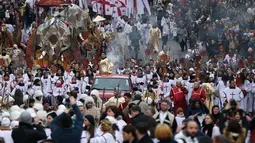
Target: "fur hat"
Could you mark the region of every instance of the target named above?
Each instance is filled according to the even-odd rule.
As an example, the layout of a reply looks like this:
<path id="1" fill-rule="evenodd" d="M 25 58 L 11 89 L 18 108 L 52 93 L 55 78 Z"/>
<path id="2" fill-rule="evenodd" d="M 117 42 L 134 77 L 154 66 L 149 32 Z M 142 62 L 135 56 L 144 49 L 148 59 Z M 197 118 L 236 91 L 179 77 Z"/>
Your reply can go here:
<path id="1" fill-rule="evenodd" d="M 17 120 L 18 120 L 21 114 L 21 112 L 19 111 L 14 111 L 12 112 L 11 113 L 10 118 L 12 121 Z"/>
<path id="2" fill-rule="evenodd" d="M 28 112 L 32 118 L 35 118 L 36 116 L 35 110 L 33 108 L 29 108 L 24 112 Z M 22 115 L 24 113 L 23 111 Z"/>
<path id="3" fill-rule="evenodd" d="M 64 111 L 65 113 L 66 107 L 63 105 L 59 105 L 58 110 L 56 112 L 57 115 L 59 115 L 63 113 Z"/>
<path id="4" fill-rule="evenodd" d="M 78 106 L 83 106 L 83 103 L 81 101 L 77 101 L 76 104 Z"/>
<path id="5" fill-rule="evenodd" d="M 9 118 L 10 117 L 10 113 L 8 112 L 3 111 L 1 116 L 2 118 L 6 117 Z"/>
<path id="6" fill-rule="evenodd" d="M 32 122 L 32 117 L 30 113 L 26 111 L 24 112 L 20 115 L 20 122 L 28 124 L 31 124 Z M 31 108 L 30 107 L 30 109 L 31 109 Z"/>
<path id="7" fill-rule="evenodd" d="M 10 103 L 15 101 L 13 97 L 10 96 L 8 96 L 8 98 L 6 97 L 3 99 L 3 103 L 5 105 L 7 104 L 7 102 L 9 102 Z M 7 101 L 8 99 L 9 101 Z M 8 98 L 9 98 L 9 99 Z"/>
<path id="8" fill-rule="evenodd" d="M 36 116 L 39 120 L 46 121 L 47 119 L 47 112 L 43 110 L 39 110 L 36 114 Z"/>
<path id="9" fill-rule="evenodd" d="M 16 105 L 14 105 L 10 108 L 10 112 L 19 111 L 20 111 L 20 107 Z"/>
<path id="10" fill-rule="evenodd" d="M 94 96 L 99 97 L 99 91 L 95 89 L 93 89 L 90 94 L 91 95 L 96 95 Z"/>
<path id="11" fill-rule="evenodd" d="M 19 122 L 17 121 L 12 121 L 10 126 L 11 128 L 15 128 L 15 127 L 19 126 Z"/>
<path id="12" fill-rule="evenodd" d="M 39 97 L 43 96 L 43 94 L 41 90 L 37 90 L 37 92 L 36 90 L 34 95 L 35 97 Z"/>
<path id="13" fill-rule="evenodd" d="M 9 127 L 10 125 L 10 119 L 5 117 L 3 119 L 2 117 L 1 126 Z"/>
<path id="14" fill-rule="evenodd" d="M 108 116 L 107 115 L 105 119 L 109 120 L 112 124 L 117 124 L 117 121 L 114 117 Z"/>
<path id="15" fill-rule="evenodd" d="M 94 99 L 90 96 L 89 96 L 85 98 L 85 106 L 88 102 L 92 102 L 94 105 Z"/>
<path id="16" fill-rule="evenodd" d="M 79 99 L 83 99 L 85 102 L 85 100 L 88 95 L 86 94 L 81 94 L 79 97 Z"/>
<path id="17" fill-rule="evenodd" d="M 43 110 L 43 105 L 39 103 L 34 103 L 34 104 L 33 108 L 38 111 Z"/>

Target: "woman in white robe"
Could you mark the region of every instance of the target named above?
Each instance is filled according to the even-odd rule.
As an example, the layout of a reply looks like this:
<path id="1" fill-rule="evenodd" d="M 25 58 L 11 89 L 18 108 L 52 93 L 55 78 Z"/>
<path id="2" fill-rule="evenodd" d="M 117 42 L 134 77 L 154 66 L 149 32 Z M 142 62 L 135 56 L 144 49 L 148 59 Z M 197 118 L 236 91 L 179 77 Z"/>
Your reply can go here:
<path id="1" fill-rule="evenodd" d="M 116 141 L 114 135 L 112 133 L 112 123 L 108 120 L 102 120 L 101 123 L 101 127 L 100 125 L 101 131 L 104 133 L 100 136 L 96 137 L 90 139 L 90 143 L 115 143 Z"/>
<path id="2" fill-rule="evenodd" d="M 82 133 L 81 139 L 81 143 L 88 143 L 88 142 L 90 139 L 95 137 L 95 122 L 96 124 L 94 117 L 91 115 L 86 115 L 84 118 L 84 129 Z"/>

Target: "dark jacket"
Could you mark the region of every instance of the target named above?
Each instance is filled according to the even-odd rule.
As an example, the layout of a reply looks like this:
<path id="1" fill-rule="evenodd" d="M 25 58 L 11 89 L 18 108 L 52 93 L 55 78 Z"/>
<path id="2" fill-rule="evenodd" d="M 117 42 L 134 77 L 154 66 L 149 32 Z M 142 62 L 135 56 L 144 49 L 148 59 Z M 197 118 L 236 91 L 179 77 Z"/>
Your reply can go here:
<path id="1" fill-rule="evenodd" d="M 138 141 L 139 140 L 135 139 L 131 142 L 133 143 L 137 143 Z M 129 141 L 123 141 L 123 143 L 129 143 Z"/>
<path id="2" fill-rule="evenodd" d="M 18 128 L 13 129 L 12 134 L 12 136 L 14 143 L 37 143 L 39 141 L 47 138 L 46 134 L 43 127 L 40 125 L 34 125 L 34 126 L 24 123 L 20 122 Z M 36 130 L 34 129 L 35 127 L 36 129 Z"/>
<path id="3" fill-rule="evenodd" d="M 147 135 L 149 134 L 146 134 L 142 139 L 137 142 L 138 143 L 153 143 L 152 139 Z"/>
<path id="4" fill-rule="evenodd" d="M 80 143 L 81 135 L 82 134 L 83 118 L 81 113 L 77 105 L 73 105 L 72 107 L 76 116 L 76 120 L 74 126 L 75 127 L 69 128 L 61 128 L 58 123 L 60 123 L 61 120 L 63 116 L 65 116 L 66 113 L 65 112 L 61 114 L 62 115 L 56 117 L 52 122 L 50 126 L 51 128 L 52 134 L 52 138 L 55 142 L 56 143 Z"/>

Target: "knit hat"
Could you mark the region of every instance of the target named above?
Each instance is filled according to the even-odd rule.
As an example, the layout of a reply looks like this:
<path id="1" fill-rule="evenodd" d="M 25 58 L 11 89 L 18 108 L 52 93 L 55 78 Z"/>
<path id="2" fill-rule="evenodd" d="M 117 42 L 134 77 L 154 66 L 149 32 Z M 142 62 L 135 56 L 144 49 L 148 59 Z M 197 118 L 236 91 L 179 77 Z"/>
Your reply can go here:
<path id="1" fill-rule="evenodd" d="M 108 116 L 107 115 L 105 119 L 109 120 L 112 124 L 117 124 L 117 121 L 114 117 Z"/>
<path id="2" fill-rule="evenodd" d="M 43 110 L 43 105 L 39 103 L 34 103 L 34 104 L 33 108 L 38 111 Z"/>
<path id="3" fill-rule="evenodd" d="M 19 122 L 17 121 L 12 121 L 10 126 L 11 128 L 15 128 L 15 127 L 19 126 Z"/>
<path id="4" fill-rule="evenodd" d="M 10 112 L 19 111 L 20 111 L 20 107 L 16 105 L 14 105 L 10 108 Z"/>
<path id="5" fill-rule="evenodd" d="M 35 97 L 39 97 L 43 96 L 43 94 L 41 90 L 37 90 L 37 92 L 36 90 L 34 95 Z"/>
<path id="6" fill-rule="evenodd" d="M 36 114 L 34 109 L 33 108 L 29 108 L 26 110 L 29 114 L 30 112 L 30 116 L 33 118 L 36 117 Z"/>
<path id="7" fill-rule="evenodd" d="M 95 89 L 93 89 L 90 94 L 90 95 L 94 95 L 98 97 L 99 95 L 99 91 Z"/>
<path id="8" fill-rule="evenodd" d="M 88 102 L 92 102 L 94 105 L 94 99 L 90 96 L 89 96 L 85 98 L 85 106 Z"/>
<path id="9" fill-rule="evenodd" d="M 90 122 L 92 126 L 95 126 L 95 120 L 93 116 L 91 115 L 86 115 L 85 118 Z"/>
<path id="10" fill-rule="evenodd" d="M 20 115 L 20 122 L 28 124 L 31 124 L 32 122 L 32 118 L 30 113 L 26 111 L 24 112 Z"/>
<path id="11" fill-rule="evenodd" d="M 2 116 L 0 117 L 4 118 L 5 117 L 9 118 L 10 117 L 10 113 L 8 112 L 3 111 L 2 114 Z"/>
<path id="12" fill-rule="evenodd" d="M 10 126 L 10 119 L 5 117 L 3 119 L 2 117 L 1 126 L 5 126 L 6 127 Z"/>
<path id="13" fill-rule="evenodd" d="M 47 112 L 43 110 L 39 110 L 36 114 L 37 119 L 44 121 L 48 120 L 47 119 Z"/>
<path id="14" fill-rule="evenodd" d="M 19 111 L 15 111 L 11 112 L 10 118 L 12 121 L 17 120 L 20 118 L 21 112 Z"/>

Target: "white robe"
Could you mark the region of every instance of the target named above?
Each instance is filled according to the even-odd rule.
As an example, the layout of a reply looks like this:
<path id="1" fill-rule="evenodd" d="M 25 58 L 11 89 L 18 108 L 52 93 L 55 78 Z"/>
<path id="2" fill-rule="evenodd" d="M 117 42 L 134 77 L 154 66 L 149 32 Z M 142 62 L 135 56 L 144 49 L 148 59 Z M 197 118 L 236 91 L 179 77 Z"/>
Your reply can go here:
<path id="1" fill-rule="evenodd" d="M 142 90 L 142 93 L 146 87 L 146 81 L 147 83 L 146 78 L 145 76 L 142 77 L 137 77 L 136 80 L 136 84 L 137 84 L 139 85 L 137 87 Z M 138 83 L 143 83 L 145 84 L 141 85 Z"/>
<path id="2" fill-rule="evenodd" d="M 88 142 L 90 138 L 90 133 L 87 131 L 83 131 L 81 136 L 81 140 L 80 143 L 88 143 Z"/>
<path id="3" fill-rule="evenodd" d="M 252 94 L 250 94 L 248 103 L 249 107 L 249 111 L 247 112 L 250 112 L 255 111 L 255 84 L 253 81 L 251 87 L 252 91 L 251 89 Z"/>
<path id="4" fill-rule="evenodd" d="M 92 138 L 90 141 L 90 143 L 116 143 L 116 141 L 113 136 L 113 135 L 109 133 L 106 133 L 101 136 Z"/>
<path id="5" fill-rule="evenodd" d="M 162 88 L 164 95 L 164 97 L 168 97 L 170 94 L 170 93 L 172 86 L 170 80 L 169 82 L 165 82 L 162 84 Z"/>
<path id="6" fill-rule="evenodd" d="M 219 93 L 223 93 L 222 92 L 226 87 L 226 86 L 222 80 L 219 80 L 219 81 L 216 87 L 216 91 Z M 223 108 L 224 100 L 224 99 L 221 95 L 220 98 L 221 105 L 219 106 L 221 110 Z"/>
<path id="7" fill-rule="evenodd" d="M 48 96 L 51 95 L 52 91 L 52 85 L 51 78 L 50 77 L 46 78 L 42 77 L 41 80 L 43 88 L 43 92 L 44 96 Z"/>
<path id="8" fill-rule="evenodd" d="M 235 89 L 231 89 L 228 87 L 224 89 L 221 94 L 222 97 L 226 99 L 224 100 L 229 102 L 232 98 L 233 99 L 240 104 L 241 100 L 245 97 L 244 96 L 240 88 L 236 87 Z"/>
<path id="9" fill-rule="evenodd" d="M 251 93 L 252 94 L 251 92 L 252 88 L 252 83 L 249 82 L 251 81 L 245 80 L 244 84 L 240 87 L 242 88 L 246 91 L 246 95 L 241 102 L 241 109 L 243 109 L 246 113 L 249 109 L 248 108 L 249 104 L 248 106 L 248 101 Z"/>
<path id="10" fill-rule="evenodd" d="M 3 130 L 5 131 L 0 130 L 0 137 L 2 137 L 3 138 L 5 143 L 13 143 L 13 142 L 12 135 L 11 137 L 12 131 L 10 130 L 11 131 Z"/>

